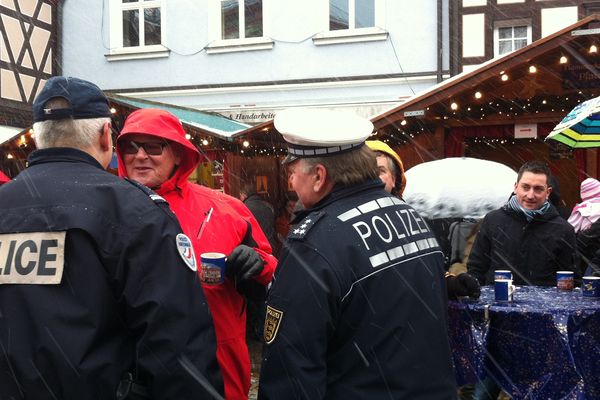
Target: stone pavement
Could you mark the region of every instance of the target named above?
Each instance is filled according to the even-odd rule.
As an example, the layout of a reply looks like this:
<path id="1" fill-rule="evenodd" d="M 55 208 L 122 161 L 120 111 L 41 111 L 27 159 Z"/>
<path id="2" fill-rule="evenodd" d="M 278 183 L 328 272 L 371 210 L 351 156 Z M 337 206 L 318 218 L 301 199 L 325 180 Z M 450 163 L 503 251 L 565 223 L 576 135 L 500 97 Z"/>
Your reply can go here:
<path id="1" fill-rule="evenodd" d="M 260 370 L 260 366 L 262 358 L 262 343 L 256 340 L 248 339 L 247 341 L 249 352 L 251 364 L 251 387 L 249 393 L 249 400 L 256 400 L 257 398 L 258 385 Z"/>

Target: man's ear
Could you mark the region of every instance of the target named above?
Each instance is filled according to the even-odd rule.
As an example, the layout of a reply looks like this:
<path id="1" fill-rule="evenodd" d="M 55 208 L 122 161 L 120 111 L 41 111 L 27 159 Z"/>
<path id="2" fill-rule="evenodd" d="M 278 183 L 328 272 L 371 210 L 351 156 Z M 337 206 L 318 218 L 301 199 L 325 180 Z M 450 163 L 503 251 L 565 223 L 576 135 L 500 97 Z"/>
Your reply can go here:
<path id="1" fill-rule="evenodd" d="M 113 145 L 112 141 L 111 122 L 106 122 L 103 126 L 101 132 L 100 138 L 99 141 L 101 149 L 104 151 L 112 150 Z"/>
<path id="2" fill-rule="evenodd" d="M 318 193 L 325 189 L 328 182 L 328 177 L 327 170 L 322 164 L 318 164 L 314 166 L 314 177 L 313 190 Z"/>

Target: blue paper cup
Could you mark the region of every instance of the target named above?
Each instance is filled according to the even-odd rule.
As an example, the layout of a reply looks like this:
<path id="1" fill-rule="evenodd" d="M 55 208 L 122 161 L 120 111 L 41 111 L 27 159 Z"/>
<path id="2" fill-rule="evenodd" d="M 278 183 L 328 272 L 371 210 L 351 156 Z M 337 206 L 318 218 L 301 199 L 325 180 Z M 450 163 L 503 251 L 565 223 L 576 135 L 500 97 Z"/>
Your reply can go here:
<path id="1" fill-rule="evenodd" d="M 213 252 L 201 253 L 201 261 L 200 278 L 203 283 L 209 285 L 214 285 L 223 284 L 225 277 L 226 258 L 225 254 Z"/>
<path id="2" fill-rule="evenodd" d="M 582 280 L 582 293 L 583 297 L 590 298 L 596 298 L 596 299 L 600 298 L 600 277 L 592 276 L 584 276 Z"/>
<path id="3" fill-rule="evenodd" d="M 511 280 L 513 279 L 512 274 L 510 270 L 495 270 L 494 273 L 494 280 Z"/>
<path id="4" fill-rule="evenodd" d="M 513 295 L 515 288 L 512 284 L 512 280 L 506 279 L 498 279 L 494 281 L 495 288 L 494 286 L 495 292 L 495 300 L 498 302 L 509 302 L 513 300 Z"/>
<path id="5" fill-rule="evenodd" d="M 556 271 L 557 287 L 558 291 L 569 291 L 573 290 L 574 286 L 574 273 L 571 271 Z"/>

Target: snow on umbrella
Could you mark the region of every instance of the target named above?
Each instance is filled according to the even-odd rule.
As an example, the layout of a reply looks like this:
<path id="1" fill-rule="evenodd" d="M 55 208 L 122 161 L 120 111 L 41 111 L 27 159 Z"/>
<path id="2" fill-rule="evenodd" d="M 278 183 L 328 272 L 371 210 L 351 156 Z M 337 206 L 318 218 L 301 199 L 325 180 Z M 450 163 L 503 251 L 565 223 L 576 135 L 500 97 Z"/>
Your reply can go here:
<path id="1" fill-rule="evenodd" d="M 551 139 L 562 143 L 573 148 L 583 148 L 600 147 L 600 97 L 597 97 L 580 104 L 570 111 L 555 128 L 551 131 L 546 140 Z"/>
<path id="2" fill-rule="evenodd" d="M 517 177 L 517 173 L 506 165 L 495 162 L 473 158 L 448 158 L 415 165 L 406 172 L 407 185 L 403 195 L 404 200 L 418 211 L 422 216 L 430 219 L 459 217 L 468 218 L 481 218 L 489 212 L 502 206 L 508 199 L 513 190 Z"/>

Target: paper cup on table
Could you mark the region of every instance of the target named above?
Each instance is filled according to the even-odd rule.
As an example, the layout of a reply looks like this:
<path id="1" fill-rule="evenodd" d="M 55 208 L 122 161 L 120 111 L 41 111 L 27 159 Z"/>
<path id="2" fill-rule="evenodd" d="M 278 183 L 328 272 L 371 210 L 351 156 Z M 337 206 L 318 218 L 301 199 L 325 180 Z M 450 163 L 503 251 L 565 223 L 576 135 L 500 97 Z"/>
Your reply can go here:
<path id="1" fill-rule="evenodd" d="M 506 279 L 498 279 L 494 281 L 495 297 L 496 302 L 511 302 L 513 299 L 513 294 L 516 287 L 512 284 L 512 280 Z"/>
<path id="2" fill-rule="evenodd" d="M 225 278 L 226 258 L 225 254 L 213 252 L 201 253 L 201 263 L 200 278 L 203 283 L 210 285 L 215 285 L 222 284 Z"/>
<path id="3" fill-rule="evenodd" d="M 557 287 L 558 291 L 569 291 L 573 290 L 574 286 L 574 272 L 570 271 L 556 271 Z"/>
<path id="4" fill-rule="evenodd" d="M 589 298 L 593 298 L 597 299 L 600 298 L 600 277 L 592 276 L 584 276 L 582 280 L 582 293 L 583 297 Z"/>

